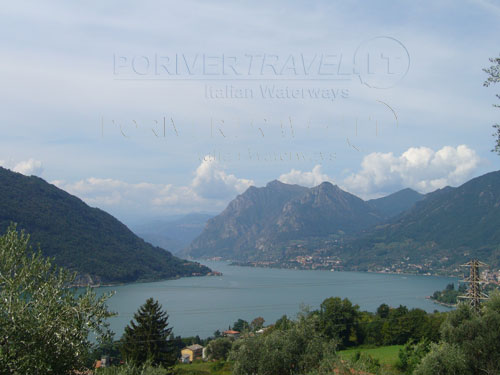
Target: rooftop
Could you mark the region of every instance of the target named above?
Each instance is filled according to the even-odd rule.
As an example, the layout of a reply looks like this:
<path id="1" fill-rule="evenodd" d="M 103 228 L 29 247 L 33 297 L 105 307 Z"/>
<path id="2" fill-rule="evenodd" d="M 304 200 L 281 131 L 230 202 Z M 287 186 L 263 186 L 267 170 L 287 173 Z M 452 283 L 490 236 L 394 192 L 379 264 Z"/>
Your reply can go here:
<path id="1" fill-rule="evenodd" d="M 193 344 L 195 345 L 187 346 L 186 349 L 190 349 L 190 350 L 194 351 L 198 350 L 203 349 L 203 346 L 202 346 L 198 344 Z"/>

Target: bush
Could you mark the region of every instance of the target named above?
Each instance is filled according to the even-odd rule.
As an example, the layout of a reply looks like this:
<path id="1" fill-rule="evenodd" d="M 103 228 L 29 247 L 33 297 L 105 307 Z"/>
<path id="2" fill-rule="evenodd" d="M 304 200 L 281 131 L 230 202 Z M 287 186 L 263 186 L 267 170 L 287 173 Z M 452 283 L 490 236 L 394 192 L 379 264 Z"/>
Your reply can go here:
<path id="1" fill-rule="evenodd" d="M 207 346 L 207 352 L 209 359 L 222 360 L 226 360 L 228 356 L 232 346 L 233 340 L 229 338 L 224 337 L 222 338 L 218 338 L 211 341 Z"/>
<path id="2" fill-rule="evenodd" d="M 65 374 L 75 370 L 81 370 L 85 368 L 92 346 L 88 336 L 93 333 L 99 342 L 110 337 L 105 319 L 112 316 L 105 303 L 111 295 L 105 295 L 99 298 L 89 287 L 84 293 L 77 293 L 76 288 L 69 288 L 76 276 L 52 264 L 52 260 L 42 257 L 41 252 L 35 252 L 28 246 L 29 236 L 17 232 L 15 226 L 11 226 L 5 235 L 0 237 L 0 372 L 11 374 Z"/>
<path id="3" fill-rule="evenodd" d="M 397 368 L 406 374 L 412 374 L 415 369 L 420 363 L 423 357 L 429 352 L 430 348 L 430 342 L 425 339 L 417 343 L 410 341 L 399 351 L 399 359 L 397 364 Z"/>
<path id="4" fill-rule="evenodd" d="M 146 363 L 140 366 L 136 366 L 132 364 L 128 364 L 121 366 L 115 366 L 103 368 L 96 369 L 95 374 L 98 375 L 171 375 L 173 371 L 160 367 L 153 367 L 150 363 Z"/>
<path id="5" fill-rule="evenodd" d="M 326 356 L 334 355 L 336 342 L 329 340 L 317 331 L 318 320 L 317 316 L 302 316 L 297 323 L 287 330 L 274 329 L 261 335 L 252 336 L 235 341 L 228 358 L 233 362 L 233 375 L 246 375 L 250 374 L 263 375 L 281 375 L 304 374 L 319 367 L 321 362 Z"/>
<path id="6" fill-rule="evenodd" d="M 436 344 L 431 344 L 431 350 L 423 359 L 414 372 L 415 375 L 470 375 L 469 371 L 468 371 L 465 357 L 458 346 L 444 343 L 440 345 Z"/>

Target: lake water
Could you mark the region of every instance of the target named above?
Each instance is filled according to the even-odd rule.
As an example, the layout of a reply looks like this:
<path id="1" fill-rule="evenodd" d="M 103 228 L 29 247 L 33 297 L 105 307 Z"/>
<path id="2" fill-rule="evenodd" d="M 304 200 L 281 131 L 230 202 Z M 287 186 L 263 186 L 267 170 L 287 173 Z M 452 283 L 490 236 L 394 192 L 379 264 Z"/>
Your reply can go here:
<path id="1" fill-rule="evenodd" d="M 223 276 L 185 278 L 151 283 L 142 283 L 119 286 L 98 288 L 99 293 L 113 290 L 117 293 L 110 299 L 108 304 L 111 310 L 120 314 L 110 320 L 111 327 L 117 338 L 121 337 L 124 329 L 140 306 L 150 297 L 158 300 L 169 315 L 169 321 L 175 335 L 188 336 L 198 335 L 203 338 L 212 335 L 215 330 L 225 330 L 239 318 L 250 321 L 259 316 L 263 317 L 267 324 L 273 323 L 284 314 L 294 318 L 299 311 L 302 303 L 316 310 L 324 299 L 333 296 L 346 297 L 360 306 L 361 310 L 375 311 L 378 306 L 383 303 L 396 307 L 401 304 L 411 308 L 418 307 L 430 312 L 435 310 L 446 311 L 450 309 L 433 303 L 425 298 L 437 290 L 442 290 L 450 282 L 458 283 L 456 278 L 425 276 L 380 274 L 371 273 L 276 269 L 230 266 L 224 262 L 202 261 L 202 263 L 217 271 L 223 272 Z"/>

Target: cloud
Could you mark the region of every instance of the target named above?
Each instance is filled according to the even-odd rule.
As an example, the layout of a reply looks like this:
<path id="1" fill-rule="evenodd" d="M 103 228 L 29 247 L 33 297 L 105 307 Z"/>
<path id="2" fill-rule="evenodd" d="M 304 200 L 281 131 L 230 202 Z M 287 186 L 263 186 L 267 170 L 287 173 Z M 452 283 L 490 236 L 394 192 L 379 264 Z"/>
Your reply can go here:
<path id="1" fill-rule="evenodd" d="M 474 172 L 480 163 L 480 159 L 476 154 L 476 152 L 465 145 L 455 147 L 445 146 L 436 152 L 428 147 L 414 147 L 410 148 L 399 156 L 396 156 L 392 153 L 371 153 L 363 158 L 361 171 L 353 174 L 344 179 L 343 185 L 347 190 L 365 197 L 379 196 L 405 187 L 409 187 L 421 192 L 426 193 L 450 185 L 459 185 L 467 180 Z"/>
<path id="2" fill-rule="evenodd" d="M 12 161 L 8 161 L 0 160 L 0 166 L 22 174 L 28 176 L 35 175 L 40 176 L 43 171 L 43 166 L 41 161 L 30 158 L 30 159 L 16 163 Z"/>
<path id="3" fill-rule="evenodd" d="M 171 184 L 156 184 L 144 182 L 132 183 L 110 178 L 100 178 L 92 177 L 71 183 L 60 180 L 51 181 L 58 187 L 81 198 L 90 205 L 99 207 L 121 216 L 130 216 L 136 213 L 145 214 L 185 213 L 195 211 L 221 211 L 236 194 L 241 193 L 253 184 L 252 180 L 238 178 L 231 174 L 227 174 L 219 163 L 206 157 L 196 170 L 190 184 L 183 186 L 179 186 Z"/>
<path id="4" fill-rule="evenodd" d="M 254 181 L 247 179 L 241 179 L 231 174 L 227 175 L 218 162 L 212 159 L 208 156 L 205 156 L 202 162 L 195 172 L 195 176 L 191 185 L 194 191 L 206 198 L 226 198 L 243 192 L 250 186 L 254 185 Z"/>
<path id="5" fill-rule="evenodd" d="M 293 169 L 289 172 L 280 176 L 279 179 L 281 182 L 289 184 L 297 184 L 303 186 L 313 187 L 318 185 L 325 181 L 328 181 L 334 183 L 333 179 L 327 175 L 322 173 L 320 165 L 315 165 L 311 172 L 301 172 L 303 171 Z"/>

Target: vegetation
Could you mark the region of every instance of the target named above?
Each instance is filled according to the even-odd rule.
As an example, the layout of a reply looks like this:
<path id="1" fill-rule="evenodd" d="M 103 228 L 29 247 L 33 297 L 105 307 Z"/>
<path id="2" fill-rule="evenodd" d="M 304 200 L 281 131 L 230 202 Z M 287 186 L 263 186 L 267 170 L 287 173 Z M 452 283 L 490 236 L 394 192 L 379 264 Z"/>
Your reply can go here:
<path id="1" fill-rule="evenodd" d="M 490 62 L 495 64 L 483 70 L 488 74 L 488 79 L 484 82 L 484 86 L 488 87 L 491 84 L 495 84 L 500 82 L 500 56 L 495 58 L 489 58 Z M 495 145 L 492 151 L 500 155 L 500 124 L 494 124 L 493 127 L 495 130 L 493 136 L 495 139 Z M 496 94 L 497 98 L 500 99 L 500 94 Z M 495 107 L 500 107 L 500 105 L 494 104 Z"/>
<path id="2" fill-rule="evenodd" d="M 446 187 L 421 197 L 417 192 L 402 191 L 380 199 L 365 202 L 327 183 L 311 189 L 274 182 L 262 188 L 252 187 L 232 201 L 224 212 L 208 221 L 206 228 L 186 251 L 194 257 L 208 257 L 217 256 L 234 261 L 241 265 L 256 265 L 293 268 L 297 267 L 373 271 L 450 274 L 471 258 L 477 258 L 496 268 L 500 267 L 500 211 L 496 208 L 500 198 L 500 172 L 496 171 L 475 178 L 456 188 Z M 298 260 L 298 256 L 312 256 L 314 265 Z M 323 202 L 320 209 L 314 205 L 317 201 Z"/>
<path id="3" fill-rule="evenodd" d="M 251 335 L 234 342 L 229 358 L 233 363 L 233 375 L 257 374 L 262 375 L 278 375 L 305 374 L 316 367 L 323 359 L 334 355 L 336 344 L 334 340 L 330 340 L 315 329 L 319 323 L 317 317 L 302 315 L 296 323 L 289 329 L 284 331 L 277 329 L 269 330 L 261 335 Z"/>
<path id="4" fill-rule="evenodd" d="M 500 324 L 500 292 L 494 292 L 484 305 L 481 311 L 477 312 L 468 304 L 462 302 L 456 310 L 449 313 L 441 328 L 441 341 L 437 344 L 431 346 L 431 350 L 424 358 L 416 370 L 416 374 L 422 375 L 431 374 L 435 375 L 446 374 L 498 374 L 500 370 Z"/>
<path id="5" fill-rule="evenodd" d="M 77 198 L 35 176 L 27 177 L 0 167 L 0 232 L 4 232 L 11 222 L 17 223 L 19 229 L 25 229 L 31 236 L 31 244 L 41 244 L 43 255 L 53 257 L 56 264 L 78 273 L 80 277 L 79 282 L 86 283 L 117 283 L 172 278 L 197 274 L 205 274 L 210 271 L 207 267 L 180 259 L 162 249 L 148 244 L 131 232 L 127 227 L 112 216 L 99 209 L 90 207 Z"/>
<path id="6" fill-rule="evenodd" d="M 122 338 L 122 344 L 121 349 L 124 359 L 130 364 L 137 366 L 148 364 L 155 366 L 161 366 L 167 369 L 171 368 L 175 363 L 177 359 L 177 352 L 172 340 L 168 340 L 173 328 L 168 328 L 168 314 L 162 308 L 160 304 L 151 297 L 139 309 L 134 315 L 135 322 L 132 320 L 129 325 L 125 327 L 125 332 Z"/>
<path id="7" fill-rule="evenodd" d="M 416 368 L 431 349 L 431 344 L 428 340 L 424 339 L 416 343 L 411 339 L 399 352 L 398 356 L 398 360 L 395 366 L 406 374 L 412 374 Z"/>
<path id="8" fill-rule="evenodd" d="M 139 309 L 119 342 L 113 342 L 104 320 L 111 315 L 104 303 L 109 296 L 98 298 L 90 289 L 78 295 L 70 286 L 75 276 L 56 266 L 29 246 L 29 237 L 12 226 L 0 240 L 0 372 L 8 374 L 64 374 L 85 369 L 91 359 L 104 355 L 116 355 L 119 348 L 126 361 L 125 365 L 96 370 L 96 374 L 144 374 L 159 375 L 168 374 L 175 370 L 179 374 L 227 374 L 231 371 L 235 375 L 300 374 L 319 375 L 335 373 L 351 374 L 355 371 L 376 374 L 402 373 L 419 375 L 436 374 L 498 374 L 500 370 L 500 293 L 495 290 L 479 312 L 462 302 L 454 312 L 429 314 L 419 309 L 409 309 L 404 306 L 393 308 L 385 304 L 380 305 L 375 313 L 362 311 L 348 300 L 335 297 L 325 299 L 318 310 L 301 312 L 295 320 L 283 316 L 261 333 L 255 333 L 265 324 L 262 317 L 254 318 L 250 324 L 239 318 L 232 327 L 245 333 L 240 340 L 218 337 L 201 340 L 198 336 L 190 338 L 175 338 L 168 326 L 168 315 L 157 302 L 150 298 Z M 213 362 L 190 365 L 175 365 L 181 348 L 194 342 L 206 345 L 209 358 Z M 440 295 L 446 297 L 456 290 L 451 283 Z M 91 345 L 89 334 L 95 335 L 99 346 Z M 338 352 L 339 348 L 352 348 Z"/>
<path id="9" fill-rule="evenodd" d="M 475 178 L 456 188 L 449 187 L 427 194 L 425 198 L 395 220 L 372 230 L 373 231 L 343 247 L 339 256 L 344 260 L 347 267 L 353 269 L 379 269 L 386 268 L 407 271 L 410 264 L 418 265 L 413 272 L 449 271 L 475 257 L 495 268 L 500 267 L 500 211 L 496 206 L 500 200 L 500 172 L 496 171 Z"/>
<path id="10" fill-rule="evenodd" d="M 306 374 L 330 374 L 334 371 L 345 371 L 346 374 L 353 369 L 376 374 L 398 373 L 397 365 L 404 371 L 417 364 L 426 351 L 416 360 L 421 348 L 415 351 L 411 343 L 420 342 L 430 343 L 440 341 L 439 329 L 446 315 L 442 313 L 429 314 L 419 309 L 409 309 L 403 306 L 392 308 L 385 304 L 380 305 L 376 313 L 361 311 L 347 299 L 332 297 L 324 300 L 319 310 L 302 312 L 296 321 L 284 316 L 277 320 L 274 326 L 268 327 L 263 334 L 248 334 L 233 343 L 228 359 L 233 362 L 234 375 L 249 373 L 258 375 L 269 374 L 301 373 Z M 354 349 L 336 351 L 348 347 Z M 404 353 L 399 355 L 400 349 Z M 404 364 L 399 366 L 401 360 Z"/>
<path id="11" fill-rule="evenodd" d="M 264 318 L 260 317 L 255 317 L 250 324 L 250 328 L 252 331 L 256 331 L 260 329 L 264 326 L 265 321 Z"/>
<path id="12" fill-rule="evenodd" d="M 178 375 L 231 375 L 231 370 L 229 362 L 222 361 L 210 362 L 196 361 L 190 364 L 177 364 L 175 367 L 175 374 Z"/>
<path id="13" fill-rule="evenodd" d="M 466 285 L 462 283 L 456 291 L 455 288 L 454 283 L 449 283 L 443 291 L 438 291 L 434 292 L 430 299 L 446 304 L 453 305 L 457 304 L 458 300 L 458 296 L 465 294 L 466 290 Z"/>
<path id="14" fill-rule="evenodd" d="M 325 299 L 320 306 L 319 315 L 319 326 L 324 335 L 331 339 L 339 339 L 339 347 L 343 348 L 357 344 L 358 339 L 356 333 L 356 324 L 359 320 L 359 305 L 353 305 L 346 297 L 343 301 L 338 297 L 330 297 L 332 298 Z"/>
<path id="15" fill-rule="evenodd" d="M 392 308 L 383 303 L 377 310 L 376 314 L 364 311 L 359 312 L 357 306 L 352 306 L 352 311 L 348 313 L 346 318 L 342 314 L 330 315 L 329 322 L 321 324 L 320 326 L 328 337 L 337 337 L 339 340 L 339 348 L 345 348 L 350 346 L 369 345 L 383 346 L 392 345 L 402 345 L 411 339 L 418 341 L 424 338 L 436 342 L 439 340 L 439 328 L 444 319 L 444 313 L 437 313 L 429 314 L 420 309 L 409 309 L 404 306 L 400 306 L 396 308 Z M 329 326 L 337 327 L 332 336 Z M 349 319 L 348 325 L 343 319 Z"/>
<path id="16" fill-rule="evenodd" d="M 438 291 L 434 292 L 430 298 L 438 302 L 450 305 L 456 305 L 459 301 L 458 296 L 466 294 L 467 289 L 466 284 L 461 284 L 457 290 L 455 290 L 454 284 L 452 283 L 447 285 L 443 291 Z M 490 283 L 481 288 L 484 292 L 489 293 L 499 289 L 498 285 Z"/>
<path id="17" fill-rule="evenodd" d="M 98 299 L 90 288 L 81 294 L 68 287 L 74 280 L 75 275 L 52 264 L 52 260 L 43 257 L 40 251 L 34 251 L 29 245 L 29 236 L 19 232 L 11 225 L 4 236 L 0 236 L 0 374 L 65 374 L 84 368 L 92 347 L 89 335 L 93 333 L 99 342 L 110 336 L 105 319 L 112 316 L 105 303 L 111 295 L 104 295 Z"/>
<path id="18" fill-rule="evenodd" d="M 384 346 L 372 348 L 353 348 L 339 351 L 338 354 L 343 359 L 351 360 L 362 354 L 367 355 L 376 360 L 382 365 L 386 365 L 395 367 L 398 363 L 399 353 L 402 348 L 403 350 L 403 345 L 391 345 L 389 346 Z"/>
<path id="19" fill-rule="evenodd" d="M 238 319 L 233 325 L 231 329 L 236 331 L 241 332 L 248 331 L 250 328 L 250 324 L 246 321 L 242 319 Z"/>
<path id="20" fill-rule="evenodd" d="M 361 311 L 347 299 L 333 297 L 325 299 L 318 310 L 303 310 L 295 320 L 284 315 L 260 334 L 245 327 L 242 337 L 237 340 L 221 337 L 217 330 L 214 338 L 202 340 L 197 337 L 181 340 L 188 344 L 195 342 L 207 344 L 209 362 L 195 362 L 189 365 L 176 364 L 175 370 L 179 375 L 186 374 L 239 375 L 296 374 L 319 375 L 364 373 L 369 374 L 415 374 L 419 375 L 464 374 L 499 374 L 500 367 L 500 292 L 495 291 L 480 312 L 473 311 L 468 304 L 461 303 L 455 311 L 448 313 L 428 313 L 419 309 L 409 309 L 404 306 L 394 308 L 384 304 L 380 305 L 375 313 Z M 139 374 L 139 368 L 128 364 L 120 370 L 108 374 Z M 261 319 L 256 317 L 249 326 L 260 326 Z M 234 324 L 246 327 L 244 320 L 238 319 Z M 146 365 L 142 371 L 156 371 Z M 454 286 L 450 284 L 445 290 L 454 290 Z M 151 374 L 163 374 L 163 372 L 151 372 Z"/>
<path id="21" fill-rule="evenodd" d="M 207 354 L 209 359 L 214 360 L 226 360 L 232 347 L 233 341 L 235 340 L 225 337 L 220 337 L 222 338 L 217 338 L 209 342 L 207 346 Z"/>
<path id="22" fill-rule="evenodd" d="M 98 375 L 171 375 L 172 371 L 168 369 L 161 367 L 153 366 L 149 363 L 146 363 L 142 365 L 127 364 L 120 366 L 114 366 L 96 369 L 95 374 Z"/>

